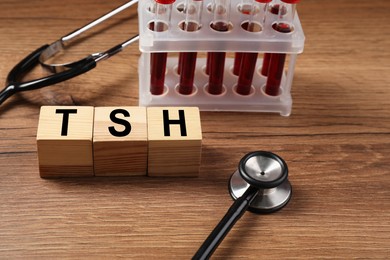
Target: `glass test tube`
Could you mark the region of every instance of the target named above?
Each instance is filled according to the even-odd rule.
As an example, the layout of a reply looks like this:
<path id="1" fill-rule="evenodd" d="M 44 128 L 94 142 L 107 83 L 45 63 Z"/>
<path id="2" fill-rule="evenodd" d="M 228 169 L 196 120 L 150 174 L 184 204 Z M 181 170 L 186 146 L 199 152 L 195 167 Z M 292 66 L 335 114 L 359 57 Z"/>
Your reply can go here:
<path id="1" fill-rule="evenodd" d="M 150 92 L 154 95 L 159 95 L 163 94 L 164 90 L 165 74 L 166 70 L 167 54 L 168 53 L 165 52 L 161 53 L 151 53 L 151 71 Z M 155 0 L 155 6 L 154 19 L 149 28 L 153 31 L 158 32 L 162 32 L 167 30 L 170 26 L 170 22 L 171 16 L 172 6 L 175 0 Z"/>
<path id="2" fill-rule="evenodd" d="M 205 72 L 208 76 L 209 74 L 210 68 L 211 56 L 211 52 L 208 52 L 207 55 L 206 65 Z M 211 3 L 207 6 L 207 10 L 212 13 L 214 12 L 215 1 L 217 0 L 211 0 Z"/>
<path id="3" fill-rule="evenodd" d="M 269 63 L 271 55 L 271 53 L 264 53 L 263 60 L 263 62 L 260 74 L 266 77 L 268 76 Z M 279 11 L 280 4 L 280 0 L 274 0 L 272 4 L 269 5 L 269 12 L 274 15 L 278 15 Z"/>
<path id="4" fill-rule="evenodd" d="M 216 95 L 223 93 L 223 81 L 225 65 L 225 60 L 226 52 L 213 52 L 208 54 L 209 74 L 208 93 Z M 215 31 L 223 32 L 227 32 L 229 29 L 230 0 L 214 0 L 214 6 L 213 11 L 214 17 L 211 26 Z"/>
<path id="5" fill-rule="evenodd" d="M 241 0 L 241 2 L 238 7 L 238 9 L 243 15 L 247 15 L 251 14 L 252 4 L 253 6 L 253 0 Z M 239 75 L 241 64 L 242 57 L 243 53 L 241 52 L 236 52 L 235 55 L 233 69 L 233 74 L 237 76 Z M 247 30 L 248 29 L 243 27 L 243 29 Z M 246 24 L 245 24 L 241 26 L 248 25 Z"/>
<path id="6" fill-rule="evenodd" d="M 206 64 L 205 73 L 208 75 L 210 75 L 211 57 L 211 54 L 213 53 L 209 52 L 208 51 L 207 56 Z"/>
<path id="7" fill-rule="evenodd" d="M 270 53 L 264 53 L 263 60 L 263 62 L 261 70 L 261 75 L 265 76 L 266 78 L 268 75 L 269 63 L 271 55 Z"/>
<path id="8" fill-rule="evenodd" d="M 197 52 L 181 52 L 179 58 L 179 63 L 178 68 L 180 76 L 179 93 L 187 95 L 191 94 L 193 91 L 193 86 L 197 55 Z M 199 30 L 201 25 L 201 16 L 203 5 L 203 0 L 187 0 L 185 8 L 186 12 L 186 17 L 185 21 L 183 25 L 183 30 L 189 32 L 193 32 Z"/>
<path id="9" fill-rule="evenodd" d="M 271 53 L 270 57 L 267 82 L 266 81 L 265 93 L 272 96 L 278 96 L 279 92 L 281 81 L 283 75 L 285 59 L 286 59 L 286 54 Z M 273 29 L 281 33 L 289 33 L 293 31 L 293 22 L 296 10 L 295 11 L 296 5 L 300 0 L 282 0 L 279 7 L 278 17 L 276 23 L 273 24 Z"/>
<path id="10" fill-rule="evenodd" d="M 258 53 L 243 53 L 242 58 L 239 75 L 236 91 L 242 95 L 246 95 L 250 94 L 251 90 L 252 82 L 257 60 Z M 262 28 L 265 22 L 268 7 L 268 3 L 272 0 L 255 0 L 253 3 L 251 13 L 251 17 L 247 24 L 246 30 L 252 32 L 259 32 Z M 261 26 L 261 28 L 258 27 Z"/>
<path id="11" fill-rule="evenodd" d="M 234 60 L 233 71 L 232 71 L 234 75 L 238 76 L 240 72 L 241 65 L 243 53 L 241 52 L 236 52 L 235 55 Z"/>

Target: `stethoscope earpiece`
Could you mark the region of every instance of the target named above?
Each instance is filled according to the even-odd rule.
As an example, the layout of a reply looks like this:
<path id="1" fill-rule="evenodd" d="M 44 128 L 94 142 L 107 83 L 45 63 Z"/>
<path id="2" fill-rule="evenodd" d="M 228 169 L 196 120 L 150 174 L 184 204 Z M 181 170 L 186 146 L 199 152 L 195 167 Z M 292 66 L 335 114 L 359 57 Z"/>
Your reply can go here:
<path id="1" fill-rule="evenodd" d="M 229 190 L 230 194 L 234 200 L 242 196 L 249 187 L 250 186 L 256 187 L 258 189 L 258 193 L 249 205 L 249 210 L 258 213 L 272 213 L 284 207 L 290 200 L 292 193 L 292 188 L 288 179 L 288 169 L 287 165 L 283 159 L 274 153 L 262 151 L 250 152 L 242 158 L 236 171 L 232 175 L 229 182 Z"/>
<path id="2" fill-rule="evenodd" d="M 289 202 L 292 193 L 292 189 L 288 179 L 288 169 L 287 165 L 283 159 L 274 153 L 263 151 L 256 151 L 247 154 L 242 158 L 237 169 L 230 178 L 229 185 L 229 190 L 231 195 L 235 201 L 222 219 L 200 247 L 192 259 L 197 260 L 209 259 L 212 254 L 230 230 L 246 211 L 248 209 L 253 212 L 260 213 L 272 213 L 282 208 Z"/>

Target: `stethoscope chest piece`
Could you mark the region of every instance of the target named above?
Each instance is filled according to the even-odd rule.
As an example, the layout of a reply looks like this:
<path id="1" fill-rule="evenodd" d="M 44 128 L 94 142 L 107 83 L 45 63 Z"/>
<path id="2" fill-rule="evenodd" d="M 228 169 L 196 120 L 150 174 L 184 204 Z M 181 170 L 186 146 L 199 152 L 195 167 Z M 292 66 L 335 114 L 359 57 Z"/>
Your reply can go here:
<path id="1" fill-rule="evenodd" d="M 292 189 L 287 177 L 288 177 L 288 169 L 287 165 L 282 158 L 270 152 L 260 151 L 256 151 L 248 154 L 241 159 L 238 169 L 232 175 L 229 182 L 229 190 L 232 197 L 234 199 L 240 198 L 251 185 L 259 189 L 259 191 L 256 196 L 251 202 L 249 206 L 250 211 L 258 213 L 272 213 L 284 207 L 290 200 L 292 193 Z"/>

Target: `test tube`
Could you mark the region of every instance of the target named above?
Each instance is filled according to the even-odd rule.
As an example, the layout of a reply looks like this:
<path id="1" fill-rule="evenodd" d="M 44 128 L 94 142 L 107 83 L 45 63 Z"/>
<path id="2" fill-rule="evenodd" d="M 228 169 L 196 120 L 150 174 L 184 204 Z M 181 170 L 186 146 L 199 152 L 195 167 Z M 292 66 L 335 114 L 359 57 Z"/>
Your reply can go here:
<path id="1" fill-rule="evenodd" d="M 206 74 L 209 75 L 210 68 L 211 56 L 211 52 L 208 52 L 207 55 L 205 71 Z M 214 12 L 215 1 L 217 0 L 211 0 L 210 4 L 207 6 L 207 10 L 212 13 Z"/>
<path id="2" fill-rule="evenodd" d="M 268 76 L 269 64 L 271 53 L 264 53 L 263 60 L 263 62 L 261 70 L 261 75 L 265 76 L 266 77 Z M 278 15 L 279 14 L 280 2 L 282 1 L 278 0 L 274 0 L 269 6 L 269 12 L 274 15 Z M 282 10 L 284 10 L 283 8 Z"/>
<path id="3" fill-rule="evenodd" d="M 205 72 L 208 76 L 210 73 L 210 69 L 211 63 L 212 57 L 211 59 L 212 53 L 210 52 L 207 53 L 207 57 L 206 64 Z"/>
<path id="4" fill-rule="evenodd" d="M 243 53 L 242 58 L 239 75 L 236 91 L 242 95 L 246 95 L 250 94 L 253 77 L 255 70 L 258 54 L 259 53 Z M 252 32 L 257 32 L 261 30 L 265 22 L 268 7 L 268 3 L 272 0 L 254 0 L 252 5 L 251 16 L 250 20 L 248 21 L 245 30 Z"/>
<path id="5" fill-rule="evenodd" d="M 285 59 L 286 59 L 286 54 L 272 53 L 270 56 L 268 74 L 268 76 L 265 88 L 265 93 L 272 96 L 278 96 L 279 92 L 281 81 L 283 75 Z M 293 23 L 296 10 L 296 5 L 300 0 L 281 0 L 281 3 L 279 4 L 278 17 L 276 22 L 272 26 L 275 31 L 282 33 L 289 33 L 293 31 Z"/>
<path id="6" fill-rule="evenodd" d="M 167 57 L 167 52 L 162 52 L 160 53 L 151 53 L 151 71 L 150 92 L 154 95 L 159 95 L 163 94 L 164 90 L 165 77 Z M 167 30 L 170 26 L 170 22 L 173 3 L 176 1 L 174 0 L 155 0 L 155 6 L 154 19 L 149 28 L 156 32 L 162 32 Z"/>
<path id="7" fill-rule="evenodd" d="M 238 9 L 243 15 L 247 15 L 251 14 L 252 4 L 253 6 L 253 0 L 241 0 L 241 2 L 238 7 Z M 242 57 L 243 53 L 241 52 L 236 52 L 235 55 L 233 69 L 233 74 L 237 76 L 239 75 L 241 64 Z M 242 28 L 246 30 L 248 28 Z"/>
<path id="8" fill-rule="evenodd" d="M 179 91 L 180 94 L 188 95 L 193 92 L 193 86 L 197 55 L 197 52 L 181 52 L 179 58 L 179 72 L 180 76 Z M 186 18 L 183 25 L 183 30 L 189 32 L 193 32 L 199 30 L 201 25 L 201 16 L 203 5 L 203 0 L 187 0 L 185 8 L 186 12 Z"/>
<path id="9" fill-rule="evenodd" d="M 238 76 L 240 72 L 242 59 L 243 53 L 241 52 L 236 52 L 235 55 L 234 60 L 233 71 L 232 71 L 234 75 Z"/>
<path id="10" fill-rule="evenodd" d="M 223 81 L 225 65 L 225 60 L 226 52 L 213 52 L 209 54 L 209 74 L 208 93 L 216 95 L 221 94 L 223 90 Z M 223 32 L 227 32 L 229 29 L 230 0 L 215 0 L 214 3 L 213 13 L 214 15 L 213 21 L 210 27 L 216 31 Z"/>
<path id="11" fill-rule="evenodd" d="M 269 63 L 271 55 L 270 53 L 264 53 L 263 60 L 263 62 L 261 70 L 261 75 L 265 76 L 266 78 L 268 75 Z"/>

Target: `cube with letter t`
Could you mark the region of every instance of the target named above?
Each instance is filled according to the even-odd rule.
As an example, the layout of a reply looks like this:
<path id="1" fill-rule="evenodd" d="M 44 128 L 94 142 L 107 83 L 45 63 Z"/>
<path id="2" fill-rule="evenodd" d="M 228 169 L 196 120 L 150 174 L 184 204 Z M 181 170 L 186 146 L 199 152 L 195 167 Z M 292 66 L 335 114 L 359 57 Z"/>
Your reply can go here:
<path id="1" fill-rule="evenodd" d="M 147 107 L 148 129 L 148 176 L 198 176 L 201 157 L 201 149 L 202 135 L 199 109 L 195 107 Z"/>
<path id="2" fill-rule="evenodd" d="M 37 142 L 39 159 L 40 175 L 45 178 L 56 177 L 73 177 L 94 176 L 92 150 L 94 107 L 60 106 L 43 106 L 41 108 L 37 136 Z"/>

